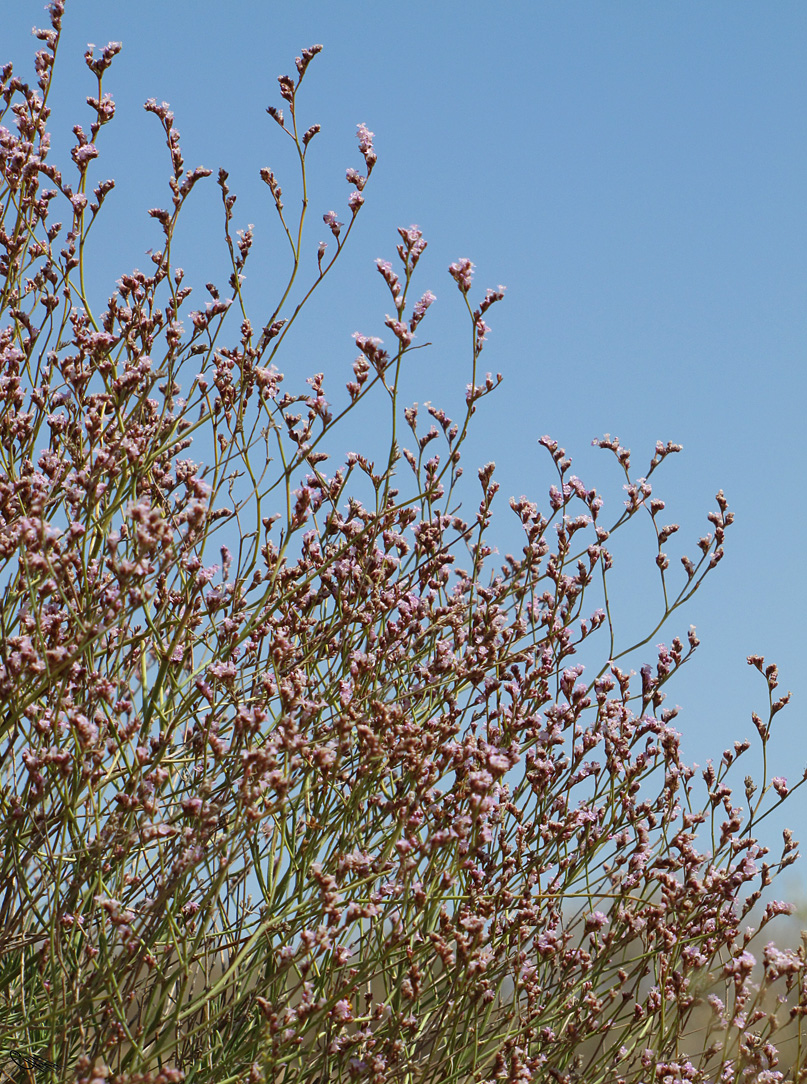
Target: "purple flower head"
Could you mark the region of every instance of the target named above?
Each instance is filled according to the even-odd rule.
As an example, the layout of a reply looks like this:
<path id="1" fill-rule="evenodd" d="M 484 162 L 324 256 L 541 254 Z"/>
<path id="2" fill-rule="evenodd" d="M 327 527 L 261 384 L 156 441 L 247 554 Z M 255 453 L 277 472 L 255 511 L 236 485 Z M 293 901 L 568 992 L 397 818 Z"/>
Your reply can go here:
<path id="1" fill-rule="evenodd" d="M 320 53 L 323 48 L 323 44 L 316 44 L 302 50 L 302 55 L 295 58 L 295 63 L 299 76 L 299 80 L 301 80 L 307 68 L 314 56 Z"/>
<path id="2" fill-rule="evenodd" d="M 411 343 L 412 335 L 407 325 L 403 322 L 395 319 L 387 315 L 385 321 L 385 325 L 390 328 L 399 340 L 405 350 Z"/>
<path id="3" fill-rule="evenodd" d="M 377 258 L 376 263 L 377 269 L 384 279 L 388 286 L 395 302 L 396 308 L 400 310 L 400 301 L 402 294 L 402 288 L 398 276 L 394 271 L 391 263 Z"/>
<path id="4" fill-rule="evenodd" d="M 80 146 L 74 147 L 71 151 L 71 155 L 77 166 L 81 169 L 86 168 L 90 161 L 97 157 L 99 152 L 93 143 L 86 143 Z"/>
<path id="5" fill-rule="evenodd" d="M 736 984 L 741 984 L 752 971 L 756 964 L 756 958 L 749 951 L 743 951 L 739 956 L 729 961 L 724 965 L 723 972 L 725 977 L 733 977 Z"/>
<path id="6" fill-rule="evenodd" d="M 764 965 L 771 978 L 777 978 L 782 975 L 798 974 L 801 968 L 801 963 L 797 953 L 790 950 L 783 951 L 778 949 L 774 942 L 769 942 L 764 948 Z"/>
<path id="7" fill-rule="evenodd" d="M 552 509 L 556 511 L 563 507 L 564 501 L 564 495 L 556 486 L 551 485 L 549 491 L 550 502 Z"/>
<path id="8" fill-rule="evenodd" d="M 374 133 L 369 130 L 364 123 L 357 124 L 357 135 L 359 143 L 359 150 L 364 153 L 372 148 L 372 141 L 374 137 Z"/>
<path id="9" fill-rule="evenodd" d="M 381 371 L 385 368 L 389 358 L 387 351 L 382 348 L 382 339 L 375 337 L 367 337 L 358 332 L 354 332 L 353 337 L 362 353 L 377 370 Z"/>
<path id="10" fill-rule="evenodd" d="M 46 42 L 47 48 L 52 52 L 58 40 L 58 36 L 55 30 L 42 28 L 41 29 L 33 28 L 32 32 L 35 37 L 39 40 Z"/>
<path id="11" fill-rule="evenodd" d="M 467 258 L 462 258 L 449 266 L 449 272 L 457 283 L 461 292 L 467 296 L 472 284 L 473 270 L 475 265 Z"/>
<path id="12" fill-rule="evenodd" d="M 506 287 L 500 285 L 496 290 L 491 289 L 487 289 L 485 297 L 474 316 L 481 316 L 496 302 L 502 300 L 506 291 Z"/>
<path id="13" fill-rule="evenodd" d="M 475 321 L 476 341 L 477 351 L 481 351 L 488 335 L 491 329 L 480 317 Z"/>
<path id="14" fill-rule="evenodd" d="M 430 291 L 426 291 L 414 307 L 413 314 L 410 323 L 410 329 L 413 333 L 420 322 L 423 318 L 427 310 L 436 299 L 435 295 Z"/>
<path id="15" fill-rule="evenodd" d="M 355 168 L 348 168 L 346 172 L 346 178 L 348 182 L 354 184 L 358 190 L 362 190 L 366 184 L 367 178 L 359 173 Z"/>
<path id="16" fill-rule="evenodd" d="M 278 82 L 281 96 L 286 100 L 292 103 L 294 99 L 295 87 L 292 79 L 288 75 L 278 76 Z"/>
<path id="17" fill-rule="evenodd" d="M 377 161 L 377 156 L 373 147 L 373 143 L 374 133 L 369 130 L 364 123 L 357 124 L 357 134 L 360 151 L 364 158 L 367 170 L 367 176 L 371 173 L 373 168 Z"/>
<path id="18" fill-rule="evenodd" d="M 122 42 L 110 42 L 103 48 L 101 58 L 95 59 L 94 54 L 95 45 L 92 43 L 88 43 L 87 50 L 84 55 L 85 62 L 90 70 L 99 78 L 110 65 L 114 56 L 118 54 L 122 48 Z"/>
<path id="19" fill-rule="evenodd" d="M 144 109 L 155 114 L 160 119 L 166 123 L 169 128 L 173 123 L 174 115 L 170 110 L 169 103 L 164 101 L 158 105 L 155 98 L 150 98 L 144 104 Z"/>
<path id="20" fill-rule="evenodd" d="M 330 229 L 335 238 L 338 239 L 343 223 L 339 222 L 334 211 L 330 211 L 323 215 L 323 220 Z"/>
<path id="21" fill-rule="evenodd" d="M 595 911 L 586 916 L 585 923 L 586 932 L 602 929 L 609 921 L 606 915 L 600 911 Z"/>
<path id="22" fill-rule="evenodd" d="M 99 99 L 92 97 L 87 97 L 87 103 L 97 110 L 101 123 L 106 123 L 114 117 L 115 111 L 115 105 L 114 101 L 109 93 L 104 93 L 103 98 Z"/>
<path id="23" fill-rule="evenodd" d="M 423 239 L 421 231 L 415 224 L 407 229 L 398 227 L 398 232 L 404 244 L 397 246 L 398 255 L 404 265 L 412 270 L 416 267 L 418 260 L 427 246 L 427 242 Z"/>
<path id="24" fill-rule="evenodd" d="M 786 778 L 782 777 L 774 777 L 771 782 L 772 787 L 780 798 L 784 798 L 788 794 L 789 790 L 787 783 Z"/>

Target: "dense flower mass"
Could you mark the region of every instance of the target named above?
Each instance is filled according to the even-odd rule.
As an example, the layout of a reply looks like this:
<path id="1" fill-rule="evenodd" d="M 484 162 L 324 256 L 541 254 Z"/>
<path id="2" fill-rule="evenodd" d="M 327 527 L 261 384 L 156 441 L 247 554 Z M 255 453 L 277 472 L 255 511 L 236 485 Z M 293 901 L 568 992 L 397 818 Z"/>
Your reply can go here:
<path id="1" fill-rule="evenodd" d="M 677 580 L 667 550 L 678 525 L 661 523 L 656 471 L 681 446 L 660 441 L 643 475 L 631 473 L 631 452 L 608 435 L 594 443 L 613 455 L 627 497 L 610 520 L 606 498 L 571 472 L 572 461 L 552 436 L 539 438 L 553 465 L 545 515 L 528 496 L 510 499 L 524 548 L 489 570 L 495 463 L 478 469 L 479 507 L 466 521 L 459 514 L 460 448 L 478 404 L 497 384 L 476 374 L 500 286 L 471 308 L 473 264 L 464 258 L 449 265 L 473 326 L 464 418 L 424 403 L 434 424 L 419 430 L 417 403 L 398 410 L 398 376 L 435 294 L 409 292 L 426 241 L 417 225 L 399 229 L 398 262 L 375 262 L 392 300 L 387 342 L 360 331 L 344 410 L 334 416 L 320 371 L 295 395 L 274 363 L 307 298 L 325 280 L 355 226 L 377 156 L 366 124 L 356 134 L 366 173 L 348 167 L 350 220 L 321 214 L 336 244 L 308 240 L 304 215 L 289 225 L 275 174 L 260 170 L 294 255 L 280 303 L 251 322 L 240 290 L 254 227 L 235 230 L 226 170 L 218 173 L 232 275 L 191 310 L 185 272 L 171 262 L 177 218 L 206 169 L 186 170 L 170 106 L 146 102 L 165 138 L 171 168 L 167 206 L 147 212 L 161 238 L 148 270 L 125 272 L 102 310 L 84 291 L 84 239 L 114 183 L 87 190 L 115 104 L 101 84 L 121 44 L 85 54 L 94 83 L 89 133 L 76 126 L 69 181 L 50 162 L 47 105 L 64 4 L 55 0 L 36 60 L 37 90 L 1 68 L 0 373 L 0 679 L 3 807 L 0 1049 L 52 1062 L 60 1079 L 81 1084 L 362 1081 L 586 1082 L 763 1082 L 805 1079 L 801 1044 L 785 1069 L 779 1030 L 807 1013 L 805 950 L 752 942 L 791 905 L 768 899 L 756 930 L 747 921 L 776 876 L 798 857 L 790 831 L 773 855 L 756 825 L 802 784 L 766 774 L 737 794 L 731 771 L 751 745 L 743 739 L 700 772 L 683 762 L 664 687 L 699 646 L 695 630 L 669 637 L 631 670 L 636 650 L 619 644 L 606 588 L 616 532 L 637 517 L 651 517 L 663 604 L 647 623 L 658 631 L 720 561 L 733 515 L 721 490 L 694 559 L 682 554 Z M 331 474 L 322 438 L 374 388 L 394 406 L 389 459 L 380 466 L 353 450 Z M 297 92 L 319 45 L 296 57 L 297 76 L 278 79 L 285 110 L 267 112 L 296 143 L 304 187 L 307 149 L 320 125 L 298 129 Z M 753 654 L 769 698 L 768 720 L 751 716 L 765 752 L 779 698 L 777 668 Z M 297 272 L 316 265 L 298 300 Z M 400 460 L 412 494 L 397 489 Z"/>

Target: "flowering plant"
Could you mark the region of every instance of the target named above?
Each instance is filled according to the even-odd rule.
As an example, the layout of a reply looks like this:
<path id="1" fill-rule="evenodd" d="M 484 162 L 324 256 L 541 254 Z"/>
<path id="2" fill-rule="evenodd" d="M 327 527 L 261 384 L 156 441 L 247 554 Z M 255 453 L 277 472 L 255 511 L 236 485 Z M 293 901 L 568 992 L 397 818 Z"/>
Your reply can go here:
<path id="1" fill-rule="evenodd" d="M 241 290 L 254 232 L 231 229 L 235 197 L 218 171 L 231 273 L 226 292 L 209 283 L 207 305 L 187 312 L 191 289 L 171 257 L 178 214 L 207 169 L 187 170 L 169 106 L 147 101 L 166 138 L 171 165 L 169 206 L 150 210 L 163 235 L 149 271 L 124 274 L 104 311 L 96 314 L 85 286 L 85 240 L 114 184 L 108 179 L 87 192 L 102 130 L 116 110 L 102 83 L 120 44 L 85 54 L 96 83 L 89 133 L 76 125 L 72 183 L 48 159 L 48 99 L 65 3 L 54 0 L 36 59 L 38 90 L 0 71 L 2 182 L 0 332 L 0 675 L 3 829 L 0 942 L 2 1049 L 52 1062 L 60 1079 L 86 1084 L 384 1081 L 768 1081 L 805 1079 L 800 1043 L 788 1078 L 777 1067 L 771 994 L 799 995 L 791 1013 L 801 1027 L 805 953 L 766 946 L 759 978 L 750 942 L 789 905 L 768 901 L 757 931 L 740 929 L 764 890 L 797 856 L 790 831 L 776 859 L 757 839 L 757 824 L 790 793 L 783 778 L 745 779 L 745 809 L 726 780 L 751 743 L 740 740 L 700 774 L 683 762 L 663 687 L 698 647 L 694 631 L 660 645 L 636 682 L 623 659 L 648 644 L 719 562 L 732 517 L 722 492 L 677 588 L 664 547 L 678 527 L 661 523 L 653 475 L 679 445 L 659 443 L 643 477 L 631 474 L 631 453 L 610 436 L 595 442 L 614 455 L 625 480 L 626 508 L 606 522 L 602 496 L 579 480 L 555 439 L 540 438 L 557 471 L 546 516 L 526 497 L 509 502 L 525 533 L 523 554 L 486 576 L 495 464 L 477 471 L 483 497 L 471 524 L 453 507 L 463 440 L 478 405 L 502 378 L 476 373 L 501 286 L 472 306 L 473 265 L 465 258 L 450 265 L 472 327 L 471 372 L 461 424 L 429 405 L 436 426 L 419 435 L 417 404 L 401 411 L 414 450 L 402 447 L 398 379 L 434 295 L 409 296 L 425 242 L 418 227 L 399 229 L 398 264 L 376 263 L 392 297 L 392 349 L 360 332 L 346 408 L 333 417 L 319 372 L 305 394 L 283 393 L 274 359 L 308 299 L 330 272 L 355 225 L 376 160 L 372 131 L 358 125 L 359 168 L 349 168 L 348 227 L 328 210 L 310 284 L 292 301 L 304 257 L 307 151 L 320 126 L 298 123 L 298 90 L 320 45 L 301 51 L 295 76 L 278 80 L 284 107 L 267 110 L 297 151 L 304 197 L 298 221 L 289 223 L 275 174 L 261 170 L 292 252 L 289 279 L 276 307 L 252 326 Z M 655 527 L 664 608 L 641 643 L 618 648 L 607 588 L 613 534 L 646 513 Z M 391 402 L 390 456 L 381 468 L 354 451 L 333 475 L 324 473 L 323 437 L 375 388 Z M 779 709 L 776 668 L 751 655 L 768 686 L 768 721 L 753 716 L 764 753 Z M 606 659 L 587 680 L 578 659 L 604 637 Z M 406 499 L 393 484 L 402 458 L 416 485 Z M 373 491 L 369 510 L 350 490 L 364 476 Z M 687 1029 L 700 1007 L 710 1013 L 701 1035 Z M 238 334 L 223 346 L 231 311 L 240 316 Z M 428 444 L 441 438 L 448 449 L 426 458 Z M 205 556 L 216 533 L 221 565 Z M 194 442 L 208 462 L 184 457 Z"/>

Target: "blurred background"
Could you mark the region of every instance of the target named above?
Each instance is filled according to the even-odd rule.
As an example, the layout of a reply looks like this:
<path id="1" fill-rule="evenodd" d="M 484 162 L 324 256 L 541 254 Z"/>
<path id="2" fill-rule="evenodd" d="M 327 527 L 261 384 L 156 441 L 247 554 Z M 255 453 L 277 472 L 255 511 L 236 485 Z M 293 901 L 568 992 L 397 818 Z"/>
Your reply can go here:
<path id="1" fill-rule="evenodd" d="M 655 638 L 666 643 L 695 624 L 702 646 L 667 690 L 688 761 L 703 764 L 743 737 L 754 743 L 734 779 L 740 805 L 743 775 L 759 766 L 751 710 L 767 718 L 766 683 L 745 661 L 752 652 L 780 665 L 780 692 L 793 690 L 792 704 L 775 719 L 769 772 L 797 783 L 807 762 L 805 699 L 804 455 L 807 117 L 807 7 L 792 0 L 764 6 L 739 0 L 704 5 L 506 0 L 502 3 L 408 0 L 407 5 L 257 2 L 68 0 L 52 98 L 53 161 L 70 177 L 71 126 L 92 120 L 84 99 L 96 86 L 82 59 L 87 44 L 124 43 L 103 84 L 117 102 L 117 117 L 101 134 L 91 182 L 113 177 L 117 184 L 89 241 L 89 294 L 100 309 L 123 272 L 151 267 L 146 250 L 162 247 L 162 234 L 147 208 L 169 205 L 169 160 L 158 121 L 142 109 L 147 97 L 171 103 L 187 166 L 212 168 L 183 211 L 175 257 L 202 308 L 209 279 L 226 289 L 228 269 L 215 171 L 222 165 L 237 196 L 233 229 L 255 224 L 245 292 L 255 327 L 270 314 L 290 268 L 288 249 L 259 168 L 276 172 L 291 220 L 300 200 L 294 147 L 264 110 L 281 104 L 275 77 L 290 73 L 302 48 L 322 42 L 299 96 L 299 123 L 323 125 L 308 154 L 310 211 L 297 300 L 316 275 L 316 243 L 333 241 L 321 215 L 332 209 L 348 223 L 346 167 L 362 167 L 354 132 L 360 121 L 374 131 L 378 159 L 351 242 L 276 359 L 290 393 L 306 390 L 305 377 L 323 370 L 328 400 L 343 407 L 355 349 L 352 332 L 393 338 L 382 322 L 392 303 L 374 259 L 395 259 L 396 228 L 417 223 L 429 243 L 412 290 L 437 294 L 415 341 L 433 344 L 407 358 L 400 405 L 419 402 L 424 432 L 428 400 L 462 423 L 470 371 L 470 319 L 446 267 L 460 256 L 475 262 L 474 305 L 489 287 L 507 285 L 506 299 L 487 316 L 492 328 L 477 374 L 502 372 L 503 386 L 479 404 L 464 446 L 463 518 L 472 519 L 480 498 L 476 468 L 493 459 L 500 487 L 487 542 L 520 557 L 523 535 L 507 499 L 524 494 L 546 512 L 555 469 L 537 438 L 548 433 L 565 448 L 585 485 L 603 490 L 608 523 L 621 513 L 624 480 L 612 455 L 590 445 L 607 432 L 633 450 L 632 477 L 644 476 L 657 439 L 684 445 L 654 477 L 654 494 L 668 502 L 660 521 L 682 526 L 668 545 L 671 584 L 682 582 L 681 553 L 695 557 L 719 488 L 738 518 L 727 535 L 725 559 L 690 603 Z M 620 648 L 646 634 L 662 611 L 654 531 L 644 515 L 615 539 L 611 597 Z M 332 473 L 351 449 L 386 462 L 390 407 L 378 396 L 352 413 L 330 442 Z M 14 60 L 17 75 L 34 82 L 32 25 L 47 24 L 41 0 L 17 0 L 4 9 L 0 61 Z M 786 824 L 799 836 L 807 801 L 801 790 L 760 829 L 777 857 Z M 795 865 L 773 894 L 793 899 L 801 891 L 802 865 Z M 652 642 L 633 665 L 656 659 Z"/>

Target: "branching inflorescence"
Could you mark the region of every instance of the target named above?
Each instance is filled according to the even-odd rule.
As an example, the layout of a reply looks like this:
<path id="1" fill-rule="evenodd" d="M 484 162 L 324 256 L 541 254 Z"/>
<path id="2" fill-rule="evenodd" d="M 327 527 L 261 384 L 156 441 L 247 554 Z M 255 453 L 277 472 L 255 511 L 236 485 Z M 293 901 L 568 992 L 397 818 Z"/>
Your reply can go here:
<path id="1" fill-rule="evenodd" d="M 253 326 L 241 293 L 253 229 L 231 230 L 235 197 L 219 171 L 226 241 L 233 271 L 226 292 L 208 283 L 209 302 L 188 312 L 189 288 L 171 254 L 178 215 L 207 168 L 185 171 L 179 135 L 167 104 L 145 103 L 161 124 L 171 159 L 170 204 L 148 212 L 163 231 L 150 271 L 130 272 L 96 316 L 85 285 L 85 242 L 114 183 L 104 180 L 87 194 L 102 127 L 114 117 L 113 99 L 102 88 L 119 43 L 85 55 L 96 81 L 89 134 L 77 125 L 72 184 L 48 161 L 47 105 L 64 4 L 52 3 L 37 58 L 38 90 L 14 77 L 10 64 L 0 72 L 0 702 L 2 703 L 3 882 L 0 885 L 3 1051 L 57 1064 L 56 1078 L 77 1083 L 757 1081 L 804 1080 L 800 1017 L 805 1012 L 805 951 L 783 951 L 770 942 L 756 958 L 748 946 L 787 905 L 768 901 L 758 930 L 740 927 L 778 873 L 797 857 L 788 831 L 779 857 L 757 841 L 758 822 L 787 797 L 789 787 L 764 764 L 761 786 L 745 778 L 745 806 L 736 805 L 728 774 L 750 742 L 739 742 L 699 775 L 682 761 L 663 687 L 698 646 L 692 628 L 644 665 L 638 681 L 618 664 L 644 647 L 717 565 L 732 517 L 723 494 L 676 590 L 665 545 L 679 528 L 659 523 L 664 502 L 651 494 L 656 468 L 679 446 L 659 443 L 643 477 L 633 477 L 629 451 L 605 436 L 625 478 L 626 507 L 609 527 L 603 525 L 604 500 L 572 473 L 565 452 L 549 437 L 540 438 L 558 470 L 547 516 L 525 497 L 509 502 L 524 530 L 523 557 L 508 556 L 499 573 L 484 573 L 492 548 L 483 541 L 497 488 L 493 462 L 478 471 L 483 497 L 470 524 L 453 505 L 461 446 L 477 404 L 496 387 L 492 373 L 477 383 L 489 312 L 504 289 L 489 290 L 475 309 L 472 263 L 462 258 L 448 268 L 470 315 L 472 378 L 460 424 L 429 405 L 436 426 L 419 436 L 417 405 L 402 409 L 414 450 L 399 445 L 398 379 L 434 295 L 410 292 L 425 244 L 420 229 L 399 230 L 398 269 L 384 259 L 376 265 L 393 299 L 384 323 L 392 334 L 390 351 L 379 338 L 358 332 L 348 404 L 335 418 L 325 397 L 323 372 L 309 378 L 310 393 L 282 395 L 274 359 L 312 292 L 321 285 L 353 230 L 376 160 L 372 132 L 358 125 L 362 169 L 348 168 L 347 227 L 330 210 L 322 216 L 333 240 L 307 256 L 307 152 L 320 126 L 298 127 L 297 92 L 319 45 L 302 51 L 296 77 L 280 77 L 284 111 L 267 110 L 298 153 L 303 200 L 298 221 L 287 219 L 276 175 L 261 170 L 292 255 L 290 276 L 275 308 Z M 614 531 L 648 512 L 657 535 L 663 607 L 646 638 L 618 648 L 606 583 Z M 390 396 L 393 440 L 385 469 L 352 452 L 332 476 L 323 473 L 323 437 L 378 385 Z M 773 1034 L 789 1013 L 800 1026 L 794 1067 L 779 1069 Z M 789 698 L 775 699 L 776 668 L 755 655 L 771 700 L 767 723 L 754 716 L 764 752 L 772 720 Z M 591 680 L 569 659 L 607 642 L 605 662 Z M 416 484 L 413 496 L 398 499 L 396 467 L 404 458 Z M 375 496 L 370 510 L 351 493 L 351 478 L 367 478 Z M 224 345 L 226 322 L 239 313 L 240 331 Z M 258 878 L 261 901 L 245 896 L 248 877 Z M 426 458 L 428 445 L 442 437 L 448 452 Z M 313 268 L 312 282 L 297 287 L 298 271 Z M 586 598 L 600 590 L 602 605 L 590 612 Z M 208 563 L 216 533 L 220 566 Z M 206 462 L 184 457 L 194 444 Z"/>

